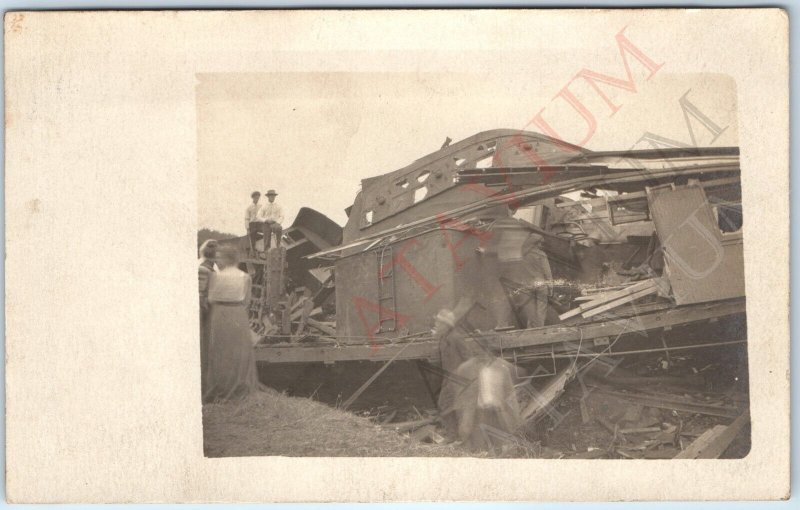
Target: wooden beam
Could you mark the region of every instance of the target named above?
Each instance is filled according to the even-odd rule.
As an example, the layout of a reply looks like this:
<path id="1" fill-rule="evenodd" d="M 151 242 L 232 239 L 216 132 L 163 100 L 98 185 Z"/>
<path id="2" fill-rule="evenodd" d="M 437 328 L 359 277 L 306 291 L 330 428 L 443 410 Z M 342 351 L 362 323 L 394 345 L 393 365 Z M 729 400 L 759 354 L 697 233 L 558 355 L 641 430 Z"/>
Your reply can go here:
<path id="1" fill-rule="evenodd" d="M 601 306 L 596 307 L 582 313 L 583 318 L 589 318 L 602 313 L 647 296 L 658 292 L 658 287 L 654 285 L 621 298 L 609 302 Z"/>
<path id="2" fill-rule="evenodd" d="M 618 433 L 625 434 L 635 434 L 650 433 L 661 432 L 661 427 L 642 427 L 640 428 L 636 428 L 620 429 Z"/>
<path id="3" fill-rule="evenodd" d="M 496 334 L 484 333 L 483 340 L 491 350 L 502 349 L 511 356 L 511 349 L 556 345 L 568 342 L 588 341 L 594 338 L 630 334 L 673 325 L 686 324 L 745 312 L 745 299 L 738 298 L 714 303 L 676 307 L 661 303 L 645 304 L 630 310 L 631 315 L 637 312 L 634 320 L 628 321 L 621 310 L 620 316 L 612 320 L 604 320 L 578 324 L 572 326 L 554 325 Z M 256 360 L 274 363 L 296 363 L 350 361 L 354 360 L 373 361 L 386 361 L 410 343 L 401 341 L 390 342 L 387 338 L 376 337 L 373 341 L 347 344 L 347 340 L 339 339 L 340 344 L 293 344 L 260 345 L 255 348 Z M 439 357 L 438 341 L 421 338 L 405 349 L 398 359 L 425 359 L 436 361 Z"/>
<path id="4" fill-rule="evenodd" d="M 581 310 L 584 311 L 609 302 L 615 300 L 625 297 L 645 289 L 647 289 L 657 284 L 656 279 L 647 279 L 635 283 L 621 289 L 610 292 L 605 292 L 600 295 L 595 297 L 595 299 L 581 305 Z"/>
<path id="5" fill-rule="evenodd" d="M 550 381 L 547 384 L 541 391 L 532 391 L 533 399 L 522 411 L 521 416 L 523 420 L 536 420 L 544 414 L 548 406 L 560 396 L 564 393 L 566 385 L 574 378 L 577 372 L 575 363 L 564 369 Z"/>
<path id="6" fill-rule="evenodd" d="M 649 279 L 630 285 L 623 289 L 610 292 L 606 292 L 593 296 L 591 300 L 563 314 L 559 315 L 559 319 L 563 320 L 583 313 L 595 307 L 600 306 L 611 301 L 626 297 L 637 292 L 651 287 L 656 284 L 655 279 Z"/>
<path id="7" fill-rule="evenodd" d="M 303 314 L 303 310 L 302 309 L 298 309 L 291 313 L 290 318 L 293 321 L 299 319 L 300 319 Z M 315 308 L 309 312 L 309 317 L 316 314 L 321 312 L 323 310 L 319 307 Z"/>
<path id="8" fill-rule="evenodd" d="M 309 317 L 307 320 L 308 325 L 313 327 L 331 336 L 335 336 L 336 332 L 335 328 L 333 328 L 321 322 Z"/>
<path id="9" fill-rule="evenodd" d="M 691 445 L 674 457 L 676 459 L 715 459 L 720 457 L 748 422 L 750 420 L 749 411 L 745 411 L 728 426 L 718 425 L 708 430 L 694 441 Z"/>
<path id="10" fill-rule="evenodd" d="M 590 386 L 590 391 L 611 396 L 650 407 L 680 411 L 722 417 L 733 418 L 740 415 L 741 410 L 737 408 L 729 406 L 721 406 L 698 403 L 688 402 L 684 399 L 672 398 L 669 396 L 657 396 L 649 394 L 633 393 L 614 391 L 599 387 Z"/>

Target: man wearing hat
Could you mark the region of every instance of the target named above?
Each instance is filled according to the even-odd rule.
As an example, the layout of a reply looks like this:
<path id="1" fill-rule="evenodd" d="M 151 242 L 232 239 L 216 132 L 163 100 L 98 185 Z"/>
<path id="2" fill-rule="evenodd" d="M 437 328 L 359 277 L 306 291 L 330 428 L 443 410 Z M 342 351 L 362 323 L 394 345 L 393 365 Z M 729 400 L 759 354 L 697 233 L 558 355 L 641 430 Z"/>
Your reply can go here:
<path id="1" fill-rule="evenodd" d="M 255 245 L 257 238 L 257 233 L 263 230 L 263 224 L 259 222 L 257 217 L 260 207 L 258 203 L 261 195 L 259 191 L 254 191 L 251 195 L 252 202 L 246 209 L 245 223 L 246 231 L 250 239 L 251 250 L 255 251 Z"/>
<path id="2" fill-rule="evenodd" d="M 257 216 L 258 221 L 263 222 L 262 230 L 264 237 L 265 251 L 269 249 L 271 245 L 271 234 L 274 233 L 276 237 L 276 245 L 280 246 L 282 231 L 283 213 L 281 207 L 275 201 L 277 194 L 275 190 L 271 189 L 266 194 L 269 203 L 263 205 L 259 210 Z"/>

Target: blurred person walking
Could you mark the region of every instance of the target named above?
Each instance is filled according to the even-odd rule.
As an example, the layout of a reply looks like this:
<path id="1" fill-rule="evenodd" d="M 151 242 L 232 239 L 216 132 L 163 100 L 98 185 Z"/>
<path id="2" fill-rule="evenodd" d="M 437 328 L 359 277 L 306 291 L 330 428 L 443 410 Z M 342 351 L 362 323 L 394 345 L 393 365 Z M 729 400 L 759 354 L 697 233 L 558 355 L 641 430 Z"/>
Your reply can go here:
<path id="1" fill-rule="evenodd" d="M 199 298 L 200 318 L 200 348 L 201 370 L 201 394 L 205 392 L 207 388 L 206 374 L 208 367 L 208 350 L 210 334 L 209 323 L 209 313 L 210 309 L 208 301 L 208 294 L 209 284 L 213 274 L 217 269 L 215 265 L 216 250 L 218 246 L 216 240 L 210 239 L 202 244 L 199 250 L 200 258 L 198 262 Z"/>
<path id="2" fill-rule="evenodd" d="M 202 397 L 205 403 L 240 399 L 261 388 L 257 378 L 255 359 L 247 310 L 250 300 L 251 279 L 248 274 L 238 269 L 238 253 L 233 247 L 220 247 L 217 251 L 217 262 L 220 268 L 212 277 L 209 285 L 208 300 L 210 307 L 210 340 L 207 377 L 207 389 Z"/>

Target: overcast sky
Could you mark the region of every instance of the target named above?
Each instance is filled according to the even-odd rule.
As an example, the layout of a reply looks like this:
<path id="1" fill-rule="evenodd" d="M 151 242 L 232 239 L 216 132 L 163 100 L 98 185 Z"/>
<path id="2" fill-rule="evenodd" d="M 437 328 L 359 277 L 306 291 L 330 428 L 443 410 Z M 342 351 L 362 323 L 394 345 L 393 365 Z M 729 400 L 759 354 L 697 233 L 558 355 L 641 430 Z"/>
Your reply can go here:
<path id="1" fill-rule="evenodd" d="M 552 62 L 547 76 L 529 70 L 455 74 L 411 73 L 223 73 L 198 75 L 197 98 L 199 193 L 199 226 L 239 235 L 245 234 L 244 215 L 252 190 L 277 189 L 286 216 L 284 227 L 290 225 L 300 207 L 305 206 L 319 210 L 341 225 L 346 222 L 345 208 L 352 204 L 362 179 L 398 169 L 439 148 L 448 135 L 456 142 L 478 132 L 498 128 L 541 130 L 530 121 L 543 108 L 542 116 L 567 142 L 578 143 L 587 133 L 587 123 L 563 99 L 552 99 L 577 70 L 575 63 Z M 597 120 L 597 129 L 585 147 L 595 150 L 620 150 L 632 147 L 645 131 L 688 143 L 690 139 L 679 100 L 689 89 L 688 100 L 716 124 L 727 129 L 712 145 L 716 146 L 737 145 L 735 85 L 723 75 L 673 75 L 661 69 L 646 81 L 647 69 L 632 60 L 637 92 L 599 85 L 620 109 L 614 114 L 586 82 L 578 79 L 570 88 Z M 697 120 L 690 118 L 699 145 L 710 145 L 712 135 Z M 598 62 L 596 69 L 618 77 L 625 77 L 621 65 Z"/>

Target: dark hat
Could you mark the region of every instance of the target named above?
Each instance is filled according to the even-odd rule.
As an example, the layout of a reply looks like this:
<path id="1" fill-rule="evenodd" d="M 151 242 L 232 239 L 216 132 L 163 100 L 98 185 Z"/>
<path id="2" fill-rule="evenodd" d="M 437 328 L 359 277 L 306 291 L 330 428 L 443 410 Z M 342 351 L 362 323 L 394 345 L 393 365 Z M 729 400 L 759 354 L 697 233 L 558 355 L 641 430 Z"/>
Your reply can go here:
<path id="1" fill-rule="evenodd" d="M 277 192 L 273 189 L 270 189 L 266 194 L 266 196 L 271 196 L 269 195 L 277 196 Z"/>
<path id="2" fill-rule="evenodd" d="M 218 247 L 217 241 L 213 239 L 208 239 L 202 243 L 199 249 L 199 253 L 201 257 L 209 258 L 214 256 L 215 252 Z"/>
<path id="3" fill-rule="evenodd" d="M 260 196 L 261 195 L 259 191 L 255 191 L 251 193 L 251 198 L 256 196 Z"/>

